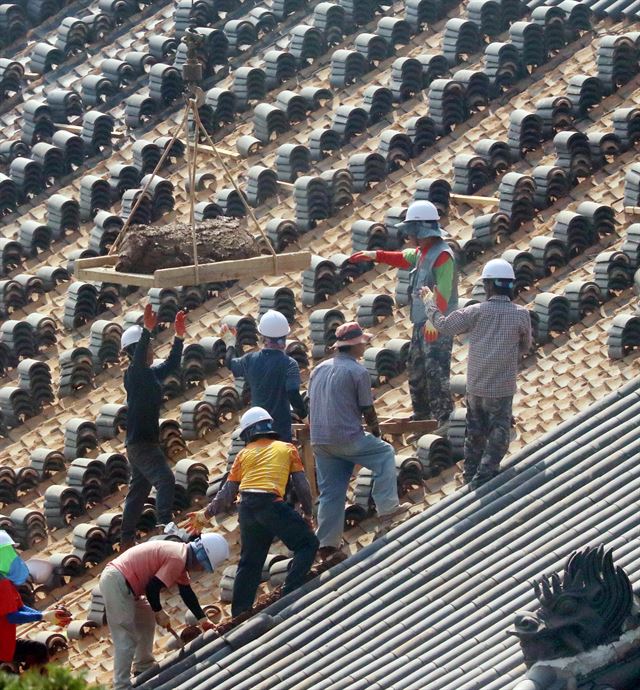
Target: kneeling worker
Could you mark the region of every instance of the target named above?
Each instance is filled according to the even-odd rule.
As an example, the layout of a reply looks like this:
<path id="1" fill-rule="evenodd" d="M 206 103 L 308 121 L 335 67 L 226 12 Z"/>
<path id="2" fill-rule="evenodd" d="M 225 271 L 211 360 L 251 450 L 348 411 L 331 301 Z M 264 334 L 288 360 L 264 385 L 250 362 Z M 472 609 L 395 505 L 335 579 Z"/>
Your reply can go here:
<path id="1" fill-rule="evenodd" d="M 496 475 L 509 444 L 512 415 L 512 400 L 515 393 L 519 359 L 529 351 L 532 341 L 530 315 L 526 309 L 512 303 L 515 278 L 513 267 L 505 259 L 492 259 L 483 267 L 482 278 L 487 299 L 444 316 L 439 309 L 437 297 L 426 287 L 422 291 L 428 317 L 436 329 L 444 335 L 470 333 L 467 372 L 466 399 L 467 410 L 466 421 L 467 429 L 464 453 L 464 481 L 475 489 Z"/>
<path id="2" fill-rule="evenodd" d="M 271 415 L 262 408 L 253 406 L 240 419 L 241 438 L 247 445 L 236 457 L 226 483 L 208 507 L 197 513 L 190 514 L 190 529 L 197 532 L 208 525 L 211 517 L 231 508 L 240 490 L 239 518 L 241 541 L 241 555 L 234 583 L 232 606 L 232 613 L 234 617 L 252 608 L 260 581 L 263 566 L 274 538 L 278 538 L 295 554 L 282 590 L 284 595 L 302 585 L 315 557 L 319 542 L 312 530 L 312 505 L 311 492 L 300 457 L 295 446 L 278 440 L 278 434 L 273 431 Z M 290 476 L 304 514 L 304 518 L 282 499 Z"/>
<path id="3" fill-rule="evenodd" d="M 212 627 L 201 608 L 196 595 L 190 585 L 189 572 L 203 571 L 211 572 L 229 556 L 229 547 L 222 535 L 210 533 L 188 544 L 165 540 L 154 540 L 132 547 L 108 564 L 100 577 L 100 590 L 104 599 L 107 619 L 114 646 L 114 690 L 130 690 L 132 686 L 130 676 L 133 663 L 135 673 L 141 673 L 154 665 L 153 646 L 156 624 L 168 630 L 171 626 L 169 617 L 162 607 L 160 601 L 160 590 L 177 584 L 183 601 L 204 629 Z"/>

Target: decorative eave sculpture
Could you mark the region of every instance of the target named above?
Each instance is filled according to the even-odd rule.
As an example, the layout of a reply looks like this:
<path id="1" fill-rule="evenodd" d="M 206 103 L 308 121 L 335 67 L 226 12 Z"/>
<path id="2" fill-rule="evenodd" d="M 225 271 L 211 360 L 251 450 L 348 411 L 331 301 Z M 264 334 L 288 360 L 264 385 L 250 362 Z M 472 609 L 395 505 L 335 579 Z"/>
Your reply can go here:
<path id="1" fill-rule="evenodd" d="M 628 577 L 622 568 L 614 566 L 612 553 L 600 546 L 573 553 L 569 558 L 562 577 L 557 574 L 545 576 L 532 584 L 540 606 L 535 612 L 523 611 L 516 613 L 513 628 L 508 632 L 519 638 L 528 671 L 524 679 L 517 683 L 513 690 L 636 690 L 640 687 L 640 627 L 639 609 Z"/>

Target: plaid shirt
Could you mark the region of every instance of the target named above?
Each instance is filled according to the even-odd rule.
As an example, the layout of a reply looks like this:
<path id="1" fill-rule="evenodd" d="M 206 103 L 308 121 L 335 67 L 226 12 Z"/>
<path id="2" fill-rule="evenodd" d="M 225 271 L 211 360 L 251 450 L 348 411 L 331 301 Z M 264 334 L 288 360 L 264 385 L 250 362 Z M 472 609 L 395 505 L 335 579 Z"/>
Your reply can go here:
<path id="1" fill-rule="evenodd" d="M 511 302 L 508 296 L 491 296 L 487 301 L 457 310 L 445 317 L 431 300 L 426 303 L 426 310 L 430 321 L 441 334 L 448 335 L 470 333 L 466 390 L 469 394 L 491 398 L 511 396 L 515 395 L 519 358 L 529 351 L 532 340 L 530 318 L 526 309 Z"/>

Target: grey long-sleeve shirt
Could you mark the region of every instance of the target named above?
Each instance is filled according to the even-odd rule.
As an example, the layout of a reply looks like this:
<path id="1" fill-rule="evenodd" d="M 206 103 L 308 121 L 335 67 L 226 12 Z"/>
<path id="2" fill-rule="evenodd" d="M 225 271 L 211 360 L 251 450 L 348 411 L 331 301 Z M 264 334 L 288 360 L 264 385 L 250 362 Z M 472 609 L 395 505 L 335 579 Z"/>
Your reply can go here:
<path id="1" fill-rule="evenodd" d="M 470 333 L 467 375 L 467 393 L 474 395 L 495 398 L 515 395 L 519 359 L 530 350 L 532 339 L 530 317 L 526 309 L 511 302 L 507 296 L 491 296 L 487 301 L 457 310 L 445 317 L 430 299 L 426 304 L 428 318 L 437 330 L 444 335 Z"/>

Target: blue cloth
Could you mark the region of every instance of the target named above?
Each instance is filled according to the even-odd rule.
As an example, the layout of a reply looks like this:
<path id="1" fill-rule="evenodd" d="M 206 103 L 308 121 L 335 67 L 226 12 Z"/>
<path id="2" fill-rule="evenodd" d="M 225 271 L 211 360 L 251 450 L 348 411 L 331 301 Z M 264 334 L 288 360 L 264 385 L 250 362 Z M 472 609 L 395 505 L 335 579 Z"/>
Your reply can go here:
<path id="1" fill-rule="evenodd" d="M 168 358 L 162 364 L 150 367 L 146 367 L 146 353 L 150 338 L 150 333 L 147 329 L 143 329 L 142 335 L 136 346 L 132 361 L 125 373 L 124 380 L 125 389 L 127 393 L 127 424 L 126 445 L 138 443 L 157 443 L 159 439 L 159 420 L 162 401 L 162 388 L 161 383 L 168 374 L 180 367 L 183 344 L 183 339 L 175 338 Z"/>
<path id="2" fill-rule="evenodd" d="M 35 622 L 42 620 L 42 614 L 41 612 L 27 606 L 23 605 L 22 608 L 14 612 L 6 614 L 6 618 L 8 622 L 14 625 L 17 625 Z"/>
<path id="3" fill-rule="evenodd" d="M 319 498 L 317 535 L 321 547 L 340 547 L 344 525 L 346 495 L 350 479 L 357 464 L 369 469 L 373 474 L 372 496 L 379 517 L 395 512 L 399 504 L 397 489 L 397 474 L 395 464 L 395 452 L 392 446 L 381 439 L 367 433 L 350 443 L 312 445 L 316 461 L 316 470 L 320 494 Z"/>
<path id="4" fill-rule="evenodd" d="M 327 360 L 316 366 L 311 375 L 309 393 L 311 438 L 312 444 L 331 444 L 350 443 L 365 436 L 362 426 L 362 408 L 373 406 L 370 375 L 367 370 L 350 355 L 345 353 L 338 353 L 331 359 Z"/>
<path id="5" fill-rule="evenodd" d="M 26 582 L 30 574 L 27 566 L 23 559 L 18 556 L 16 556 L 12 563 L 6 576 L 14 585 L 19 586 Z"/>
<path id="6" fill-rule="evenodd" d="M 251 405 L 262 407 L 268 411 L 273 418 L 273 429 L 283 441 L 290 442 L 292 438 L 290 402 L 299 398 L 295 411 L 301 417 L 307 416 L 299 394 L 300 382 L 300 372 L 297 362 L 281 350 L 265 348 L 258 352 L 249 353 L 239 358 L 229 360 L 228 365 L 234 376 L 244 378 L 248 383 L 251 394 Z"/>

